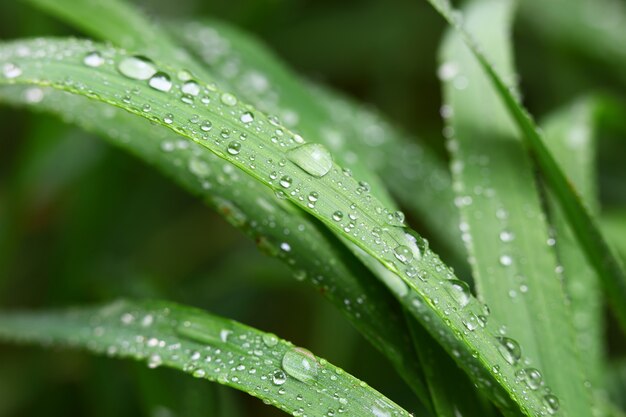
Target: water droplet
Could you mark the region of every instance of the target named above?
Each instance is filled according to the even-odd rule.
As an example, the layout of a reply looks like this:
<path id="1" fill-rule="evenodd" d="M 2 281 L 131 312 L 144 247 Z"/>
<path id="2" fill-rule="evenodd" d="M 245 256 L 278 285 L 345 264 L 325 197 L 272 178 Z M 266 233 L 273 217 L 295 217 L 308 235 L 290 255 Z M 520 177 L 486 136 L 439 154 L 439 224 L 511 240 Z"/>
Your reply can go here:
<path id="1" fill-rule="evenodd" d="M 33 87 L 28 89 L 24 92 L 24 96 L 25 100 L 29 103 L 34 104 L 38 103 L 42 101 L 44 97 L 44 92 L 41 88 L 35 87 Z"/>
<path id="2" fill-rule="evenodd" d="M 471 299 L 471 295 L 469 287 L 464 281 L 454 279 L 448 281 L 447 291 L 454 299 L 459 305 L 462 308 L 468 305 Z"/>
<path id="3" fill-rule="evenodd" d="M 338 222 L 342 220 L 344 216 L 342 212 L 340 211 L 335 211 L 332 216 L 333 220 Z"/>
<path id="4" fill-rule="evenodd" d="M 182 85 L 181 90 L 184 94 L 188 94 L 192 96 L 197 96 L 200 92 L 200 87 L 198 83 L 192 80 L 189 80 Z"/>
<path id="5" fill-rule="evenodd" d="M 196 378 L 201 378 L 205 377 L 206 373 L 203 369 L 197 369 L 193 371 L 192 376 Z"/>
<path id="6" fill-rule="evenodd" d="M 240 121 L 243 123 L 250 123 L 254 121 L 254 116 L 252 112 L 248 111 L 245 111 L 240 117 Z"/>
<path id="7" fill-rule="evenodd" d="M 293 181 L 292 178 L 286 175 L 282 177 L 281 178 L 279 182 L 280 184 L 283 188 L 289 188 L 292 184 Z"/>
<path id="8" fill-rule="evenodd" d="M 413 259 L 413 253 L 411 249 L 406 246 L 400 245 L 394 249 L 394 254 L 397 259 L 404 264 L 406 264 L 412 261 Z"/>
<path id="9" fill-rule="evenodd" d="M 162 72 L 158 72 L 153 76 L 151 77 L 148 83 L 150 87 L 160 91 L 167 92 L 171 90 L 172 84 L 170 77 L 166 74 Z"/>
<path id="10" fill-rule="evenodd" d="M 319 365 L 314 355 L 306 349 L 300 348 L 293 348 L 286 352 L 282 360 L 282 366 L 286 373 L 296 379 L 302 382 L 311 382 L 317 378 L 318 370 Z"/>
<path id="11" fill-rule="evenodd" d="M 174 116 L 172 114 L 168 114 L 164 117 L 163 121 L 167 124 L 172 124 Z"/>
<path id="12" fill-rule="evenodd" d="M 282 385 L 286 382 L 287 378 L 286 374 L 281 370 L 276 370 L 272 375 L 272 380 L 273 384 L 278 386 Z"/>
<path id="13" fill-rule="evenodd" d="M 317 177 L 322 177 L 328 173 L 332 167 L 333 161 L 330 153 L 323 145 L 316 143 L 308 143 L 290 150 L 287 155 L 288 159 L 310 175 Z"/>
<path id="14" fill-rule="evenodd" d="M 508 266 L 512 265 L 513 261 L 510 255 L 501 255 L 499 259 L 500 264 L 504 266 Z"/>
<path id="15" fill-rule="evenodd" d="M 207 132 L 211 130 L 212 128 L 212 123 L 209 121 L 205 121 L 200 125 L 200 129 L 204 132 Z"/>
<path id="16" fill-rule="evenodd" d="M 497 337 L 499 344 L 498 349 L 502 356 L 508 363 L 512 365 L 516 365 L 519 361 L 521 357 L 521 349 L 518 343 L 513 339 L 506 337 Z"/>
<path id="17" fill-rule="evenodd" d="M 516 374 L 520 380 L 521 380 L 527 385 L 530 390 L 536 390 L 541 387 L 543 383 L 542 376 L 539 370 L 532 368 L 526 368 L 521 370 Z"/>
<path id="18" fill-rule="evenodd" d="M 223 93 L 220 98 L 221 102 L 225 105 L 230 106 L 235 106 L 238 102 L 237 98 L 233 95 L 229 93 Z"/>
<path id="19" fill-rule="evenodd" d="M 98 67 L 102 65 L 105 61 L 100 52 L 96 51 L 93 51 L 84 56 L 83 62 L 84 64 L 90 67 Z"/>
<path id="20" fill-rule="evenodd" d="M 157 73 L 155 65 L 147 58 L 140 56 L 129 56 L 131 57 L 126 57 L 119 62 L 118 69 L 120 73 L 129 78 L 139 80 L 147 80 Z"/>
<path id="21" fill-rule="evenodd" d="M 555 395 L 551 394 L 548 394 L 544 396 L 544 403 L 549 414 L 554 415 L 558 410 L 560 405 L 558 399 Z"/>
<path id="22" fill-rule="evenodd" d="M 263 334 L 262 338 L 264 343 L 267 347 L 273 347 L 277 345 L 278 343 L 278 337 L 272 334 Z"/>
<path id="23" fill-rule="evenodd" d="M 22 74 L 22 69 L 18 66 L 16 64 L 10 63 L 6 63 L 3 67 L 3 74 L 6 78 L 11 79 L 18 77 Z"/>
<path id="24" fill-rule="evenodd" d="M 148 367 L 152 369 L 159 367 L 162 363 L 162 359 L 158 354 L 154 354 L 150 356 L 148 360 Z"/>
<path id="25" fill-rule="evenodd" d="M 499 235 L 501 241 L 504 242 L 510 242 L 514 239 L 514 235 L 512 232 L 508 231 L 502 231 Z"/>
<path id="26" fill-rule="evenodd" d="M 233 142 L 230 142 L 227 149 L 228 153 L 232 155 L 236 155 L 240 153 L 242 147 L 240 143 L 236 141 L 231 141 Z"/>

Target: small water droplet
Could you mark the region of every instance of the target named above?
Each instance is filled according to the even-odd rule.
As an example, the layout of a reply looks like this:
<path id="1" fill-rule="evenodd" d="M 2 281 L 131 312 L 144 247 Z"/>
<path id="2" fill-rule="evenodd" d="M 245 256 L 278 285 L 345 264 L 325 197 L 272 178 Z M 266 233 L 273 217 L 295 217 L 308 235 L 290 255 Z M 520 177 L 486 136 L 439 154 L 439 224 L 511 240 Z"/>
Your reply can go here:
<path id="1" fill-rule="evenodd" d="M 207 132 L 211 130 L 212 128 L 212 123 L 209 121 L 205 121 L 200 125 L 200 129 L 204 132 Z"/>
<path id="2" fill-rule="evenodd" d="M 248 111 L 245 111 L 240 117 L 240 121 L 243 123 L 250 123 L 254 121 L 254 116 L 252 112 Z"/>
<path id="3" fill-rule="evenodd" d="M 447 291 L 454 299 L 459 305 L 462 308 L 468 305 L 471 299 L 471 295 L 469 287 L 464 281 L 454 279 L 448 281 Z"/>
<path id="4" fill-rule="evenodd" d="M 262 339 L 264 343 L 267 347 L 273 347 L 277 345 L 278 343 L 278 337 L 272 334 L 263 334 Z"/>
<path id="5" fill-rule="evenodd" d="M 288 159 L 310 175 L 317 177 L 322 177 L 328 173 L 332 167 L 333 163 L 332 157 L 330 153 L 322 144 L 316 143 L 307 143 L 290 150 L 287 155 Z"/>
<path id="6" fill-rule="evenodd" d="M 501 257 L 500 255 L 499 261 L 502 266 L 508 266 L 512 265 L 513 261 L 513 259 L 508 255 L 502 255 Z"/>
<path id="7" fill-rule="evenodd" d="M 521 349 L 518 343 L 513 339 L 506 337 L 497 337 L 498 343 L 499 341 L 498 349 L 502 356 L 508 363 L 512 365 L 516 365 L 519 361 L 521 357 Z"/>
<path id="8" fill-rule="evenodd" d="M 96 51 L 92 51 L 85 55 L 83 62 L 86 65 L 90 67 L 98 67 L 102 65 L 105 61 L 100 52 Z"/>
<path id="9" fill-rule="evenodd" d="M 506 231 L 502 231 L 499 235 L 501 241 L 504 242 L 510 242 L 514 239 L 514 235 L 512 232 L 508 231 L 504 230 Z"/>
<path id="10" fill-rule="evenodd" d="M 153 76 L 152 76 L 148 82 L 149 86 L 159 91 L 166 92 L 170 91 L 172 84 L 170 77 L 166 74 L 162 72 L 158 72 Z"/>
<path id="11" fill-rule="evenodd" d="M 272 375 L 272 380 L 273 384 L 278 386 L 282 385 L 286 382 L 287 378 L 286 373 L 281 370 L 276 370 Z"/>
<path id="12" fill-rule="evenodd" d="M 342 212 L 338 210 L 339 211 L 335 211 L 332 216 L 333 220 L 338 222 L 342 220 L 344 216 Z"/>
<path id="13" fill-rule="evenodd" d="M 151 370 L 152 369 L 159 367 L 162 363 L 162 359 L 158 354 L 154 354 L 150 356 L 148 360 L 148 366 Z"/>
<path id="14" fill-rule="evenodd" d="M 228 153 L 232 155 L 236 155 L 240 153 L 242 147 L 240 143 L 236 141 L 231 141 L 233 142 L 230 142 L 227 149 Z"/>
<path id="15" fill-rule="evenodd" d="M 296 379 L 302 382 L 311 382 L 317 378 L 318 370 L 319 365 L 314 355 L 306 349 L 300 348 L 293 348 L 286 352 L 282 360 L 282 366 L 286 373 Z"/>
<path id="16" fill-rule="evenodd" d="M 118 65 L 118 69 L 120 73 L 129 78 L 139 80 L 147 80 L 157 73 L 155 65 L 147 58 L 140 56 L 129 56 L 131 57 L 126 57 L 121 60 Z"/>
<path id="17" fill-rule="evenodd" d="M 6 63 L 3 67 L 3 74 L 5 78 L 12 79 L 18 77 L 23 74 L 22 73 L 22 69 L 18 66 L 16 64 L 10 63 Z"/>
<path id="18" fill-rule="evenodd" d="M 184 94 L 187 94 L 193 96 L 197 96 L 200 92 L 200 86 L 196 81 L 190 80 L 189 80 L 182 85 L 181 90 Z"/>
<path id="19" fill-rule="evenodd" d="M 534 368 L 526 368 L 519 371 L 516 375 L 519 379 L 523 381 L 528 387 L 528 388 L 532 390 L 536 390 L 540 388 L 543 383 L 542 375 L 541 375 L 540 371 Z"/>
<path id="20" fill-rule="evenodd" d="M 231 107 L 236 105 L 238 101 L 236 97 L 233 95 L 229 93 L 223 93 L 220 98 L 221 102 L 225 105 L 227 106 L 231 106 Z"/>
<path id="21" fill-rule="evenodd" d="M 554 415 L 558 410 L 560 405 L 558 399 L 555 395 L 551 394 L 548 394 L 544 396 L 544 403 L 549 414 Z"/>
<path id="22" fill-rule="evenodd" d="M 172 124 L 173 122 L 174 116 L 171 114 L 167 114 L 163 119 L 164 123 L 168 124 Z"/>
<path id="23" fill-rule="evenodd" d="M 283 188 L 289 188 L 292 184 L 293 181 L 292 178 L 286 175 L 282 177 L 281 178 L 279 182 L 280 184 Z"/>
<path id="24" fill-rule="evenodd" d="M 202 369 L 197 369 L 193 371 L 192 376 L 196 378 L 202 378 L 206 376 L 206 372 Z"/>
<path id="25" fill-rule="evenodd" d="M 406 246 L 400 245 L 401 246 L 397 246 L 394 250 L 394 255 L 398 260 L 404 264 L 410 263 L 413 259 L 413 253 L 411 249 Z"/>

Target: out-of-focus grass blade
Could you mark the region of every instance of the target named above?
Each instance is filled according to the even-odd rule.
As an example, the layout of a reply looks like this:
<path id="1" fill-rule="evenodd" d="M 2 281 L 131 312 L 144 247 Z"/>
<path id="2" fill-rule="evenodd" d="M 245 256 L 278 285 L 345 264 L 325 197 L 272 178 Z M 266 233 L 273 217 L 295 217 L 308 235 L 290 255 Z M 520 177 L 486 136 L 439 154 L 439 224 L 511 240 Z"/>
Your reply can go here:
<path id="1" fill-rule="evenodd" d="M 199 310 L 164 302 L 138 302 L 120 301 L 103 307 L 76 309 L 64 312 L 22 313 L 0 313 L 0 338 L 10 341 L 60 345 L 83 348 L 99 354 L 144 361 L 151 367 L 166 366 L 246 392 L 293 415 L 324 415 L 330 412 L 357 417 L 369 415 L 408 416 L 409 413 L 362 382 L 302 348 L 298 348 L 274 335 L 256 330 L 233 321 L 214 316 Z"/>
<path id="2" fill-rule="evenodd" d="M 602 390 L 604 382 L 604 324 L 600 282 L 593 269 L 586 260 L 562 212 L 554 199 L 550 197 L 549 204 L 551 211 L 550 215 L 556 238 L 555 247 L 564 278 L 564 283 L 570 302 L 569 307 L 572 317 L 581 360 L 585 367 L 585 374 L 595 390 Z M 597 104 L 592 98 L 573 103 L 549 116 L 543 125 L 545 134 L 546 144 L 568 176 L 574 183 L 590 209 L 594 214 L 598 214 L 598 206 L 595 182 L 595 116 Z"/>
<path id="3" fill-rule="evenodd" d="M 491 64 L 489 60 L 471 34 L 464 28 L 462 14 L 452 8 L 447 0 L 428 0 L 458 32 L 470 49 L 501 98 L 522 135 L 527 146 L 533 154 L 542 174 L 563 210 L 580 246 L 602 280 L 605 291 L 623 329 L 626 329 L 626 276 L 621 262 L 614 254 L 601 232 L 594 219 L 589 213 L 576 191 L 544 144 L 541 131 L 537 128 L 530 114 L 526 111 L 497 70 Z"/>
<path id="4" fill-rule="evenodd" d="M 0 66 L 3 70 L 2 85 L 47 86 L 109 104 L 156 123 L 192 141 L 238 168 L 238 174 L 249 176 L 273 191 L 279 199 L 283 199 L 311 214 L 332 230 L 378 261 L 378 275 L 412 315 L 416 317 L 491 399 L 510 412 L 520 409 L 531 416 L 548 412 L 550 405 L 540 392 L 528 391 L 525 384 L 516 377 L 525 360 L 515 345 L 495 335 L 501 327 L 499 320 L 488 316 L 488 309 L 471 295 L 465 283 L 456 279 L 453 273 L 429 248 L 425 241 L 405 226 L 403 216 L 386 208 L 355 179 L 341 169 L 322 145 L 305 141 L 272 118 L 268 117 L 217 86 L 212 79 L 190 80 L 182 69 L 130 55 L 114 48 L 86 41 L 37 39 L 32 41 L 4 44 L 0 49 Z M 168 78 L 167 88 L 163 88 L 163 74 L 175 74 Z M 203 130 L 209 121 L 211 127 Z"/>
<path id="5" fill-rule="evenodd" d="M 626 41 L 626 6 L 622 1 L 616 0 L 526 0 L 520 2 L 520 14 L 526 22 L 541 34 L 543 38 L 564 46 L 569 50 L 573 50 L 603 65 L 599 66 L 600 70 L 611 72 L 626 84 L 626 50 L 623 46 Z"/>
<path id="6" fill-rule="evenodd" d="M 614 245 L 617 251 L 621 254 L 622 258 L 626 260 L 626 209 L 612 209 L 602 214 L 601 223 L 604 231 L 613 245 Z"/>
<path id="7" fill-rule="evenodd" d="M 501 335 L 521 342 L 529 359 L 519 377 L 527 382 L 528 389 L 542 392 L 547 403 L 554 403 L 554 410 L 565 416 L 588 415 L 591 409 L 589 393 L 585 386 L 574 344 L 573 330 L 564 293 L 556 272 L 557 260 L 548 243 L 549 236 L 531 161 L 518 137 L 518 131 L 490 82 L 457 31 L 450 29 L 442 47 L 441 70 L 446 106 L 443 111 L 454 131 L 454 137 L 448 141 L 452 155 L 452 167 L 465 242 L 469 252 L 479 295 L 490 305 L 493 314 L 508 326 Z M 474 0 L 464 10 L 464 23 L 485 49 L 501 73 L 510 78 L 514 73 L 511 52 L 511 24 L 514 2 L 506 0 Z"/>
<path id="8" fill-rule="evenodd" d="M 101 135 L 112 143 L 133 153 L 153 165 L 214 208 L 234 226 L 242 230 L 256 242 L 260 250 L 290 266 L 297 280 L 306 280 L 343 312 L 353 325 L 394 363 L 399 372 L 427 404 L 428 398 L 421 382 L 416 364 L 409 360 L 414 356 L 405 336 L 401 313 L 382 285 L 364 268 L 354 261 L 338 242 L 323 232 L 315 222 L 275 197 L 270 190 L 234 169 L 230 164 L 203 150 L 201 146 L 185 140 L 172 132 L 157 125 L 150 124 L 122 110 L 75 95 L 36 87 L 0 87 L 0 100 L 19 105 L 29 105 L 36 109 L 49 111 L 60 116 L 65 120 Z"/>

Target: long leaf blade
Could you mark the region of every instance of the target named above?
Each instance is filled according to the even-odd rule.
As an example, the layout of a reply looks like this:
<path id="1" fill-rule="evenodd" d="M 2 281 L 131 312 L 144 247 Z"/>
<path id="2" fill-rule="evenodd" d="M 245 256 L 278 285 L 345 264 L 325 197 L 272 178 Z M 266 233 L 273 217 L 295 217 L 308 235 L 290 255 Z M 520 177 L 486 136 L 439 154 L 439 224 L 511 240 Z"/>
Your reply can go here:
<path id="1" fill-rule="evenodd" d="M 100 307 L 76 309 L 67 311 L 38 313 L 28 312 L 0 314 L 0 338 L 24 343 L 59 344 L 82 348 L 99 354 L 144 361 L 152 368 L 166 366 L 246 392 L 293 415 L 321 415 L 331 413 L 341 413 L 347 416 L 409 416 L 409 413 L 365 384 L 324 360 L 273 335 L 195 309 L 164 302 L 138 302 L 121 301 Z"/>

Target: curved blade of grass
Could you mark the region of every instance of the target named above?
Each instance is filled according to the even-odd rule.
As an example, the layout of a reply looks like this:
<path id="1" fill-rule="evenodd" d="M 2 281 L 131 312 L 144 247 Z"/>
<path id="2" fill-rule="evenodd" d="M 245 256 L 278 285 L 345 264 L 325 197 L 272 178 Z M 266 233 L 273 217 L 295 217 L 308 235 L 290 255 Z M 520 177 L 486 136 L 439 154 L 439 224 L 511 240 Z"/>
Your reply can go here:
<path id="1" fill-rule="evenodd" d="M 211 153 L 203 151 L 202 147 L 156 125 L 150 124 L 125 111 L 75 95 L 71 95 L 50 89 L 13 86 L 0 88 L 0 100 L 19 105 L 29 105 L 38 110 L 44 110 L 57 114 L 67 121 L 104 136 L 113 144 L 129 151 L 158 168 L 189 191 L 198 196 L 224 216 L 232 225 L 242 230 L 256 242 L 260 250 L 290 266 L 297 280 L 306 280 L 343 312 L 348 319 L 371 343 L 385 354 L 423 401 L 428 405 L 428 397 L 421 381 L 419 370 L 411 359 L 413 355 L 406 338 L 401 315 L 396 305 L 380 283 L 364 268 L 354 261 L 344 249 L 306 216 L 283 201 L 275 198 L 272 192 Z"/>
<path id="2" fill-rule="evenodd" d="M 323 415 L 333 411 L 348 416 L 408 416 L 409 413 L 367 385 L 324 360 L 271 334 L 262 332 L 244 325 L 191 308 L 164 302 L 140 302 L 121 301 L 100 307 L 76 309 L 60 312 L 25 312 L 0 314 L 0 337 L 5 340 L 50 345 L 67 345 L 110 356 L 146 361 L 149 367 L 166 366 L 246 392 L 292 415 Z"/>
<path id="3" fill-rule="evenodd" d="M 580 246 L 601 279 L 606 294 L 624 331 L 626 327 L 626 274 L 621 263 L 605 240 L 594 219 L 581 201 L 576 191 L 544 144 L 541 131 L 537 127 L 529 114 L 510 90 L 507 84 L 492 65 L 472 36 L 463 26 L 461 13 L 452 9 L 447 0 L 428 0 L 459 33 L 490 80 L 521 133 L 527 146 L 533 154 L 542 174 L 563 210 Z"/>
<path id="4" fill-rule="evenodd" d="M 585 374 L 594 389 L 603 390 L 604 358 L 604 323 L 600 283 L 594 271 L 584 257 L 562 212 L 554 199 L 550 198 L 548 202 L 551 210 L 550 215 L 556 237 L 556 252 L 563 271 L 565 288 L 570 301 L 569 308 L 572 315 L 581 361 L 584 365 Z M 594 121 L 598 103 L 590 99 L 579 101 L 560 110 L 549 116 L 543 125 L 545 134 L 546 144 L 566 173 L 573 182 L 594 214 L 598 212 L 595 184 L 595 152 Z"/>
<path id="5" fill-rule="evenodd" d="M 601 220 L 602 227 L 609 239 L 615 247 L 617 251 L 621 254 L 622 258 L 626 260 L 626 209 L 613 209 L 603 213 Z"/>
<path id="6" fill-rule="evenodd" d="M 342 165 L 352 170 L 354 175 L 369 184 L 372 192 L 388 206 L 392 205 L 377 177 L 367 173 L 375 169 L 386 184 L 405 205 L 423 217 L 430 230 L 459 257 L 463 251 L 456 225 L 458 217 L 452 203 L 449 175 L 446 168 L 430 150 L 405 137 L 375 113 L 340 98 L 321 88 L 305 84 L 260 43 L 235 28 L 214 20 L 199 22 L 176 22 L 170 31 L 194 56 L 179 47 L 163 32 L 122 1 L 114 0 L 102 3 L 68 0 L 25 0 L 68 21 L 91 34 L 131 50 L 140 51 L 159 61 L 166 62 L 176 58 L 178 62 L 199 75 L 210 73 L 221 85 L 264 112 L 278 116 L 290 128 L 306 137 L 315 137 L 329 147 Z M 405 193 L 406 187 L 417 187 L 421 193 Z M 111 31 L 110 22 L 116 22 L 116 31 Z M 403 155 L 402 164 L 397 163 L 397 155 Z M 94 15 L 102 16 L 96 20 L 88 18 Z M 198 65 L 199 60 L 207 66 Z"/>
<path id="7" fill-rule="evenodd" d="M 590 399 L 573 345 L 574 335 L 563 289 L 557 275 L 557 262 L 555 254 L 548 244 L 549 236 L 531 161 L 518 137 L 517 130 L 488 79 L 456 31 L 450 30 L 442 48 L 442 69 L 445 101 L 450 108 L 449 122 L 455 133 L 448 146 L 452 152 L 452 167 L 466 245 L 469 252 L 479 295 L 490 305 L 494 315 L 507 324 L 506 336 L 521 342 L 530 361 L 525 370 L 528 380 L 528 389 L 541 391 L 547 399 L 559 398 L 559 413 L 564 416 L 587 415 L 591 411 Z M 515 3 L 501 0 L 478 0 L 469 3 L 464 10 L 464 23 L 482 45 L 500 71 L 509 77 L 513 74 L 510 40 L 510 25 Z M 542 387 L 541 377 L 553 392 Z M 535 368 L 543 370 L 541 376 Z"/>
<path id="8" fill-rule="evenodd" d="M 286 200 L 314 216 L 334 232 L 348 239 L 362 250 L 380 262 L 378 273 L 406 308 L 416 317 L 491 399 L 510 411 L 520 409 L 531 416 L 547 412 L 543 396 L 536 392 L 529 392 L 515 376 L 524 360 L 515 353 L 511 354 L 497 336 L 500 325 L 497 319 L 487 318 L 488 312 L 428 247 L 425 241 L 407 229 L 400 214 L 389 211 L 360 185 L 357 179 L 345 174 L 335 163 L 323 177 L 308 174 L 308 161 L 297 158 L 290 152 L 302 146 L 300 139 L 281 125 L 217 87 L 210 79 L 199 81 L 202 90 L 194 100 L 181 95 L 183 82 L 173 79 L 170 92 L 166 93 L 150 88 L 146 82 L 122 76 L 116 68 L 131 57 L 123 51 L 86 41 L 39 40 L 9 43 L 0 47 L 0 66 L 5 74 L 0 83 L 48 86 L 109 104 L 150 120 L 191 140 L 227 161 Z M 94 51 L 98 51 L 104 59 L 101 66 L 91 67 L 82 61 Z M 154 64 L 162 71 L 177 75 L 180 70 L 161 64 Z M 200 123 L 211 121 L 213 128 L 206 133 L 194 122 L 199 119 Z M 241 117 L 248 112 L 254 113 L 254 123 L 244 122 L 250 117 Z M 314 192 L 318 193 L 314 204 L 308 197 Z M 474 328 L 469 322 L 479 324 Z"/>

